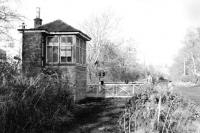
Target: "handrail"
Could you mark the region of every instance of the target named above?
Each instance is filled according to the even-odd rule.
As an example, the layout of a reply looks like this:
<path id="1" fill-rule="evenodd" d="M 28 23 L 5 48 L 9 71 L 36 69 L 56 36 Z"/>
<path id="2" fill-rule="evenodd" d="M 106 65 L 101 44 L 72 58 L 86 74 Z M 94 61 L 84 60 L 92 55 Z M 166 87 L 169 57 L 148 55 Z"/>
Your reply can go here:
<path id="1" fill-rule="evenodd" d="M 129 83 L 121 82 L 104 82 L 104 84 L 144 84 L 146 82 L 127 82 Z"/>
<path id="2" fill-rule="evenodd" d="M 138 84 L 145 84 L 147 82 L 131 82 L 127 83 L 121 82 L 104 82 L 105 85 L 110 84 L 120 84 L 125 85 Z M 87 84 L 90 85 L 100 85 L 98 84 Z"/>
<path id="3" fill-rule="evenodd" d="M 135 89 L 140 89 L 137 87 L 141 87 L 147 83 L 145 82 L 130 82 L 127 84 L 123 82 L 105 82 L 104 85 L 98 84 L 90 84 L 86 85 L 88 86 L 86 91 L 88 92 L 87 96 L 94 97 L 121 97 L 123 98 L 128 97 L 132 97 L 135 93 Z"/>

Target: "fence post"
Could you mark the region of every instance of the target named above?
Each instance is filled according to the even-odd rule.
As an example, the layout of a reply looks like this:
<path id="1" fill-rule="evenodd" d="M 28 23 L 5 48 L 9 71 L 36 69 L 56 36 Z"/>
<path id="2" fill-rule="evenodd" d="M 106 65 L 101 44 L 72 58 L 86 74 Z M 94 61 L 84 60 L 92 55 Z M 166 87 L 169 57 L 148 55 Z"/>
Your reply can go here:
<path id="1" fill-rule="evenodd" d="M 159 97 L 158 108 L 158 114 L 157 119 L 159 125 L 160 118 L 161 106 L 161 96 Z"/>
<path id="2" fill-rule="evenodd" d="M 77 89 L 73 88 L 73 96 L 74 104 L 76 101 L 76 90 Z"/>
<path id="3" fill-rule="evenodd" d="M 114 93 L 116 98 L 117 94 L 117 86 L 115 84 L 115 90 L 114 88 L 115 91 Z"/>
<path id="4" fill-rule="evenodd" d="M 99 94 L 99 90 L 101 89 L 101 82 L 99 82 L 99 85 L 97 89 L 97 94 L 96 94 L 98 98 Z"/>
<path id="5" fill-rule="evenodd" d="M 135 93 L 135 87 L 133 83 L 132 94 L 133 96 Z"/>

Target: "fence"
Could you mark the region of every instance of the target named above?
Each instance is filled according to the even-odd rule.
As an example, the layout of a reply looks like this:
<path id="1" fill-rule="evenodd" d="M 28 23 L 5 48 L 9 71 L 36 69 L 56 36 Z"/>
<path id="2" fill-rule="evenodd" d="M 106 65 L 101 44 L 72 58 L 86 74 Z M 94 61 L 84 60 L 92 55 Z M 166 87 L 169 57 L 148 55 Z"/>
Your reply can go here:
<path id="1" fill-rule="evenodd" d="M 113 83 L 111 82 L 108 82 L 104 83 L 104 85 L 94 84 L 89 84 L 86 91 L 86 96 L 89 97 L 107 97 L 105 98 L 112 97 L 122 97 L 120 98 L 132 97 L 134 95 L 135 91 L 142 89 L 145 84 L 144 82 L 132 82 L 127 84 L 120 82 Z"/>

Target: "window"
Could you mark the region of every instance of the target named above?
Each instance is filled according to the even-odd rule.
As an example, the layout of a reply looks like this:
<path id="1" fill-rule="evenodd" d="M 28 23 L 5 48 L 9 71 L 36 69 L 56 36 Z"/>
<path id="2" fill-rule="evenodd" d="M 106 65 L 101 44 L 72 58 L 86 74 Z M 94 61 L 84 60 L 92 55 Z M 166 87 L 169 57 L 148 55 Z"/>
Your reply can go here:
<path id="1" fill-rule="evenodd" d="M 59 63 L 71 63 L 72 61 L 72 53 L 73 41 L 73 37 L 71 36 L 63 36 L 57 37 L 59 36 L 55 36 L 51 37 L 47 37 L 46 54 L 46 62 L 52 64 L 61 62 Z"/>
<path id="2" fill-rule="evenodd" d="M 74 41 L 73 35 L 68 35 L 64 36 L 64 35 L 59 36 L 57 35 L 58 36 L 53 36 L 47 37 L 46 52 L 46 62 L 50 64 L 67 63 L 71 63 L 76 61 L 76 63 L 81 64 L 86 64 L 86 44 L 84 40 L 80 38 L 76 37 L 76 40 L 75 39 Z M 76 41 L 76 45 L 75 46 L 75 41 Z"/>
<path id="3" fill-rule="evenodd" d="M 72 61 L 72 37 L 63 36 L 62 38 L 61 36 L 61 40 L 60 53 L 60 59 L 61 63 L 73 62 Z"/>
<path id="4" fill-rule="evenodd" d="M 85 41 L 79 38 L 77 38 L 76 41 L 76 63 L 83 64 L 87 63 L 86 62 L 86 48 Z"/>
<path id="5" fill-rule="evenodd" d="M 82 40 L 81 43 L 81 47 L 82 57 L 81 55 L 82 64 L 86 64 L 86 45 L 85 41 Z"/>
<path id="6" fill-rule="evenodd" d="M 50 63 L 58 63 L 58 61 L 59 47 L 58 49 L 59 45 L 58 37 L 48 37 L 47 42 L 47 54 L 46 52 L 47 56 L 47 62 Z"/>
<path id="7" fill-rule="evenodd" d="M 79 48 L 80 56 L 79 55 L 80 62 L 78 63 L 82 64 L 83 62 L 83 57 L 82 44 L 82 40 L 80 40 L 80 46 Z"/>
<path id="8" fill-rule="evenodd" d="M 83 47 L 83 64 L 86 64 L 86 49 L 87 48 Z M 84 44 L 83 42 L 84 46 L 86 46 L 85 41 Z"/>
<path id="9" fill-rule="evenodd" d="M 79 60 L 80 53 L 79 48 L 80 50 L 79 46 L 80 48 L 80 39 L 78 38 L 76 38 L 76 63 L 80 63 L 80 58 Z"/>

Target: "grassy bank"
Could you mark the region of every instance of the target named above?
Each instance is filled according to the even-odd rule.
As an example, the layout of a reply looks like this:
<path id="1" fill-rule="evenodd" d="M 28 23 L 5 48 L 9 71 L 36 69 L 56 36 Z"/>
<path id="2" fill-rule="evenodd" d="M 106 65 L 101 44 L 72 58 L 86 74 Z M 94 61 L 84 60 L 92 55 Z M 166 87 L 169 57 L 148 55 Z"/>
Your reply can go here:
<path id="1" fill-rule="evenodd" d="M 0 64 L 1 70 L 0 76 L 1 80 L 0 89 L 0 133 L 32 133 L 47 132 L 49 131 L 54 132 L 58 132 L 62 129 L 63 125 L 70 123 L 73 118 L 73 111 L 74 104 L 72 95 L 70 91 L 70 88 L 67 83 L 59 79 L 56 73 L 50 75 L 42 73 L 35 77 L 28 77 L 24 76 L 16 71 L 14 64 L 4 63 Z"/>
<path id="2" fill-rule="evenodd" d="M 127 104 L 126 108 L 120 119 L 120 123 L 121 131 L 128 133 L 134 132 L 143 133 L 156 133 L 154 132 L 163 133 L 175 133 L 173 132 L 180 133 L 197 133 L 199 130 L 199 123 L 198 119 L 199 115 L 199 108 L 196 103 L 180 95 L 170 91 L 167 86 L 155 85 L 157 86 L 152 86 L 146 87 L 135 95 Z"/>
<path id="3" fill-rule="evenodd" d="M 197 85 L 188 87 L 183 86 L 179 86 L 175 88 L 177 89 L 175 91 L 186 98 L 190 99 L 199 105 L 200 105 L 200 85 Z"/>

